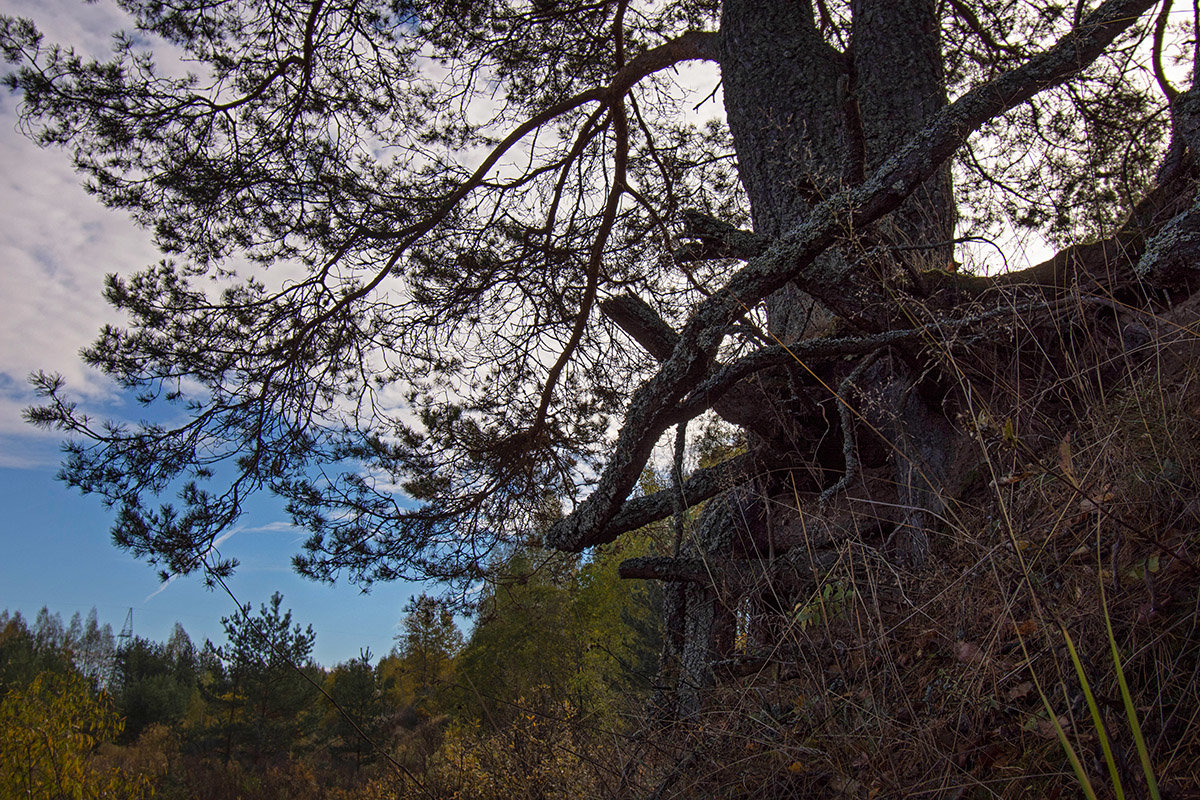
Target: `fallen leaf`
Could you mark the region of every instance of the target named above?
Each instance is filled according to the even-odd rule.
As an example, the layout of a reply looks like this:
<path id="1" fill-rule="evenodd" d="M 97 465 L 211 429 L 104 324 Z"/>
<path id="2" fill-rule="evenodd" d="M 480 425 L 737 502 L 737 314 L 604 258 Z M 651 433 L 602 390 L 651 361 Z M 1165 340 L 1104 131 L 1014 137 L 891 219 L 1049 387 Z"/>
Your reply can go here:
<path id="1" fill-rule="evenodd" d="M 1048 719 L 1039 719 L 1036 726 L 1037 733 L 1042 737 L 1048 739 L 1058 739 L 1057 731 L 1052 721 Z M 1067 730 L 1069 719 L 1063 715 L 1058 718 L 1058 723 L 1064 730 Z"/>
<path id="2" fill-rule="evenodd" d="M 1034 687 L 1031 681 L 1026 681 L 1011 689 L 1007 694 L 1007 698 L 1010 702 L 1027 697 Z"/>
<path id="3" fill-rule="evenodd" d="M 986 659 L 986 655 L 982 649 L 977 645 L 973 643 L 963 641 L 955 644 L 954 649 L 956 657 L 961 661 L 965 663 L 981 663 Z"/>
<path id="4" fill-rule="evenodd" d="M 857 796 L 861 793 L 863 786 L 860 782 L 854 779 L 844 779 L 837 777 L 830 779 L 830 787 L 836 791 L 844 795 Z"/>
<path id="5" fill-rule="evenodd" d="M 1038 623 L 1036 619 L 1031 618 L 1020 622 L 1012 621 L 1012 628 L 1014 633 L 1022 637 L 1033 635 L 1038 631 Z"/>
<path id="6" fill-rule="evenodd" d="M 1088 497 L 1083 498 L 1079 503 L 1079 509 L 1084 513 L 1100 511 L 1103 505 L 1116 499 L 1116 495 L 1107 488 L 1098 496 L 1094 498 Z"/>

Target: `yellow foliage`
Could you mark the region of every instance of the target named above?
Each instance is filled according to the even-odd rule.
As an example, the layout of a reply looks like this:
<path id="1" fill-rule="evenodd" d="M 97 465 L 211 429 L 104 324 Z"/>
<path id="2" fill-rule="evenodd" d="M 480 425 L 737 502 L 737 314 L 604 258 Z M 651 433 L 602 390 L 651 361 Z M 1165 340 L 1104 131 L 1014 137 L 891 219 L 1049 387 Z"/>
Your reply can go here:
<path id="1" fill-rule="evenodd" d="M 145 728 L 134 744 L 122 747 L 109 743 L 100 746 L 94 756 L 94 766 L 99 767 L 103 766 L 122 771 L 128 775 L 137 775 L 153 781 L 163 778 L 170 773 L 172 762 L 177 760 L 180 746 L 178 734 L 162 723 L 154 723 Z"/>
<path id="2" fill-rule="evenodd" d="M 0 702 L 0 800 L 44 798 L 48 800 L 98 798 L 118 800 L 149 797 L 153 790 L 145 777 L 129 775 L 122 770 L 95 763 L 93 753 L 99 745 L 114 740 L 124 726 L 108 697 L 94 694 L 88 682 L 78 674 L 45 673 L 38 675 L 27 687 L 11 690 Z"/>
<path id="3" fill-rule="evenodd" d="M 524 798 L 547 800 L 566 800 L 597 795 L 595 776 L 590 764 L 578 755 L 591 749 L 577 739 L 577 720 L 572 709 L 564 704 L 553 713 L 518 713 L 509 726 L 497 732 L 483 735 L 476 726 L 458 726 L 447 730 L 442 746 L 431 761 L 427 776 L 427 788 L 439 797 L 487 800 L 520 800 Z"/>

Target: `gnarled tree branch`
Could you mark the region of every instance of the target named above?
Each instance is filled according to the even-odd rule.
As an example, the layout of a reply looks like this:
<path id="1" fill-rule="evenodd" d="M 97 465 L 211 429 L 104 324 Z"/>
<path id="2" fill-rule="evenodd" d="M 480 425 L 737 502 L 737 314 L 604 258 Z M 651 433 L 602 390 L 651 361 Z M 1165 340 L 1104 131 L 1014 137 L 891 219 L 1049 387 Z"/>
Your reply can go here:
<path id="1" fill-rule="evenodd" d="M 816 263 L 817 257 L 840 237 L 861 230 L 890 212 L 930 176 L 984 123 L 1071 77 L 1101 54 L 1108 45 L 1154 4 L 1154 0 L 1108 0 L 1046 51 L 1029 59 L 1025 64 L 976 87 L 945 108 L 860 186 L 846 189 L 814 207 L 805 220 L 735 274 L 725 287 L 700 305 L 681 334 L 678 344 L 657 375 L 642 385 L 633 396 L 613 454 L 592 495 L 546 533 L 547 545 L 575 552 L 605 542 L 609 522 L 619 512 L 648 459 L 655 442 L 673 421 L 676 404 L 704 378 L 728 327 L 756 303 L 791 280 L 832 308 L 845 308 L 849 276 L 838 266 Z"/>
<path id="2" fill-rule="evenodd" d="M 719 463 L 711 467 L 698 469 L 677 489 L 673 487 L 650 494 L 628 500 L 606 526 L 603 534 L 609 542 L 622 534 L 670 516 L 674 509 L 673 504 L 675 497 L 681 494 L 689 507 L 698 504 L 743 481 L 749 473 L 750 459 L 746 453 Z"/>

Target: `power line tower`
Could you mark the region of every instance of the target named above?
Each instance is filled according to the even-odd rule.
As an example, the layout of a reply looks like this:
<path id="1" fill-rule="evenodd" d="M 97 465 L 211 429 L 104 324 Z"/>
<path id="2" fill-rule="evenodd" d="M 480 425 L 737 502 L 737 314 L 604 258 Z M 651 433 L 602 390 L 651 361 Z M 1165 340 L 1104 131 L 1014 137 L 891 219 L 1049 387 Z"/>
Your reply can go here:
<path id="1" fill-rule="evenodd" d="M 133 634 L 133 608 L 129 607 L 124 624 L 118 636 L 117 646 L 118 652 L 131 641 Z"/>
<path id="2" fill-rule="evenodd" d="M 111 689 L 115 686 L 120 659 L 120 655 L 129 645 L 133 637 L 133 608 L 129 607 L 121 630 L 117 637 L 116 647 L 112 655 L 112 660 L 107 680 L 105 684 L 106 688 Z"/>

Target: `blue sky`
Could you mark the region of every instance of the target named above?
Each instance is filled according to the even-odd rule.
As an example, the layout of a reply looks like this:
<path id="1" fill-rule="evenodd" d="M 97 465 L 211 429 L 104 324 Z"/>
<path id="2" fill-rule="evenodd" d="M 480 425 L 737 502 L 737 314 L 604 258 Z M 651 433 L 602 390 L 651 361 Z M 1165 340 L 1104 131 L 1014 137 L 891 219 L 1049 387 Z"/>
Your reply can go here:
<path id="1" fill-rule="evenodd" d="M 148 237 L 121 214 L 102 208 L 82 190 L 64 151 L 38 149 L 16 131 L 15 97 L 0 91 L 0 292 L 0 508 L 0 607 L 33 615 L 43 604 L 67 617 L 96 605 L 101 618 L 118 628 L 132 607 L 136 634 L 164 640 L 177 619 L 197 641 L 222 638 L 219 618 L 235 610 L 231 599 L 205 589 L 197 578 L 179 579 L 162 588 L 152 568 L 115 549 L 109 541 L 110 516 L 96 499 L 73 494 L 55 480 L 58 441 L 54 435 L 34 430 L 20 420 L 20 410 L 35 400 L 25 378 L 36 369 L 64 375 L 72 397 L 91 409 L 129 412 L 112 383 L 83 365 L 77 355 L 104 322 L 119 321 L 101 299 L 103 275 L 136 270 L 160 259 Z M 266 497 L 254 502 L 234 535 L 220 549 L 243 564 L 230 584 L 240 600 L 257 606 L 279 589 L 298 621 L 314 624 L 317 634 L 316 658 L 327 666 L 354 657 L 366 646 L 378 656 L 388 651 L 404 606 L 418 587 L 407 584 L 378 586 L 366 597 L 353 586 L 328 587 L 304 581 L 290 572 L 289 560 L 303 534 L 291 528 L 278 502 Z M 70 43 L 83 53 L 107 54 L 111 33 L 127 24 L 112 0 L 0 0 L 0 13 L 32 17 L 50 42 Z M 1043 241 L 1005 235 L 1000 241 L 1014 268 L 1043 259 L 1050 251 Z M 1001 258 L 993 247 L 962 248 L 959 258 L 984 271 L 998 271 Z M 709 94 L 717 78 L 713 69 L 698 67 L 692 78 L 699 97 Z"/>
<path id="2" fill-rule="evenodd" d="M 0 331 L 0 577 L 0 606 L 32 617 L 43 605 L 67 618 L 96 606 L 101 620 L 119 628 L 132 607 L 135 634 L 165 641 L 175 620 L 181 622 L 195 641 L 222 640 L 221 616 L 234 612 L 234 603 L 224 593 L 206 590 L 199 578 L 181 578 L 163 586 L 153 569 L 114 547 L 109 540 L 110 514 L 97 499 L 73 493 L 56 480 L 59 441 L 54 435 L 34 430 L 20 420 L 20 410 L 34 400 L 25 378 L 37 369 L 64 374 L 73 395 L 90 407 L 119 411 L 124 403 L 112 384 L 80 363 L 78 352 L 113 315 L 100 296 L 105 273 L 135 270 L 159 259 L 147 236 L 120 214 L 102 208 L 82 190 L 63 150 L 39 150 L 16 130 L 15 96 L 0 93 Z M 291 528 L 278 500 L 266 496 L 253 502 L 238 528 L 220 549 L 242 563 L 230 586 L 240 601 L 257 607 L 278 589 L 297 622 L 313 625 L 317 635 L 314 657 L 327 666 L 356 656 L 366 646 L 378 657 L 389 650 L 406 602 L 419 587 L 408 584 L 377 585 L 369 596 L 350 585 L 329 587 L 301 579 L 291 572 L 289 561 L 304 533 Z M 81 52 L 105 53 L 111 33 L 123 25 L 121 14 L 110 2 L 86 4 L 79 0 L 0 0 L 0 13 L 33 18 L 50 41 L 74 44 Z"/>

